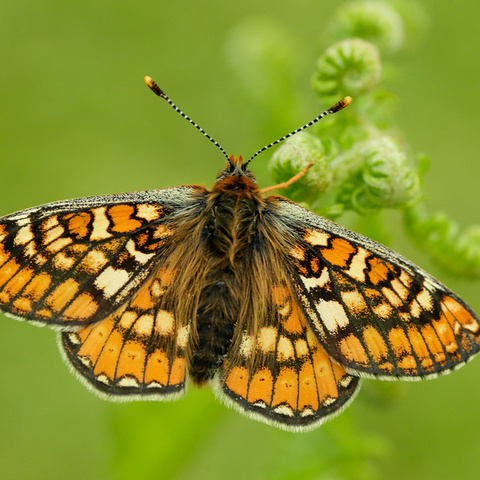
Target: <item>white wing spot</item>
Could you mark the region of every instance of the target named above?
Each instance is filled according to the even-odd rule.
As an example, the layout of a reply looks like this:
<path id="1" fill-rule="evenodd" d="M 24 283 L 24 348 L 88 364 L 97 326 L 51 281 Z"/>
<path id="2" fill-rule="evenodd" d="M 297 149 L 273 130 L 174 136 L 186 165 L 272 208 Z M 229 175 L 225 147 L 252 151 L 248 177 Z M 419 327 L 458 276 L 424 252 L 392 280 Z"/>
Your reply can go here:
<path id="1" fill-rule="evenodd" d="M 318 286 L 321 287 L 325 286 L 330 280 L 330 276 L 327 267 L 324 267 L 320 276 L 318 280 Z"/>
<path id="2" fill-rule="evenodd" d="M 304 236 L 305 241 L 312 245 L 317 246 L 326 246 L 328 245 L 328 241 L 331 237 L 329 233 L 318 231 L 310 231 Z"/>
<path id="3" fill-rule="evenodd" d="M 422 310 L 419 304 L 416 300 L 413 300 L 410 305 L 410 312 L 412 316 L 416 318 L 420 317 Z"/>
<path id="4" fill-rule="evenodd" d="M 368 311 L 368 308 L 364 298 L 359 291 L 355 290 L 353 291 L 345 291 L 341 292 L 341 296 L 344 304 L 346 305 L 348 309 L 356 313 L 364 313 Z"/>
<path id="5" fill-rule="evenodd" d="M 78 358 L 81 362 L 83 364 L 89 368 L 92 366 L 92 362 L 90 358 L 83 356 L 78 356 Z"/>
<path id="6" fill-rule="evenodd" d="M 53 262 L 55 268 L 60 269 L 67 270 L 71 268 L 72 268 L 75 263 L 75 259 L 71 257 L 68 257 L 64 252 L 60 252 L 54 257 Z"/>
<path id="7" fill-rule="evenodd" d="M 278 334 L 277 328 L 273 327 L 262 327 L 258 333 L 258 345 L 263 352 L 267 352 L 274 351 Z"/>
<path id="8" fill-rule="evenodd" d="M 126 246 L 126 250 L 134 257 L 136 261 L 142 264 L 144 264 L 149 260 L 155 255 L 155 253 L 147 254 L 141 252 L 137 250 L 136 250 L 134 241 L 130 239 L 127 243 Z"/>
<path id="9" fill-rule="evenodd" d="M 425 310 L 430 311 L 432 308 L 433 304 L 433 300 L 431 294 L 425 289 L 424 289 L 417 295 L 416 299 L 418 302 Z"/>
<path id="10" fill-rule="evenodd" d="M 365 274 L 364 270 L 366 267 L 366 261 L 365 263 L 366 258 L 369 254 L 369 252 L 362 248 L 358 248 L 357 252 L 351 260 L 349 269 L 345 273 L 355 279 L 361 282 L 365 282 Z"/>
<path id="11" fill-rule="evenodd" d="M 118 381 L 118 385 L 124 387 L 139 387 L 139 384 L 137 380 L 131 377 L 123 377 Z"/>
<path id="12" fill-rule="evenodd" d="M 83 268 L 84 268 L 90 273 L 95 273 L 101 269 L 108 261 L 108 260 L 103 252 L 96 250 L 90 250 L 86 255 L 81 264 Z"/>
<path id="13" fill-rule="evenodd" d="M 37 254 L 37 250 L 34 242 L 30 242 L 32 243 L 28 243 L 25 247 L 23 253 L 26 257 L 32 257 Z"/>
<path id="14" fill-rule="evenodd" d="M 140 335 L 149 336 L 151 335 L 154 323 L 154 316 L 150 314 L 144 314 L 138 318 L 138 319 L 135 323 L 134 328 L 135 332 Z"/>
<path id="15" fill-rule="evenodd" d="M 311 409 L 309 408 L 305 408 L 301 413 L 302 418 L 303 417 L 312 416 L 316 413 Z"/>
<path id="16" fill-rule="evenodd" d="M 94 283 L 95 286 L 101 290 L 106 298 L 109 298 L 119 291 L 128 281 L 130 277 L 129 273 L 125 270 L 121 269 L 116 269 L 109 265 L 103 272 L 99 274 Z"/>
<path id="17" fill-rule="evenodd" d="M 141 204 L 137 206 L 137 217 L 142 218 L 148 221 L 153 221 L 159 218 L 160 217 L 160 213 L 157 207 L 153 205 L 149 204 Z"/>
<path id="18" fill-rule="evenodd" d="M 174 333 L 175 323 L 175 319 L 172 313 L 165 310 L 158 310 L 156 317 L 156 321 L 155 328 L 159 335 L 171 335 Z"/>
<path id="19" fill-rule="evenodd" d="M 14 244 L 15 246 L 20 245 L 24 245 L 34 239 L 34 236 L 31 230 L 31 225 L 27 224 L 19 229 L 16 235 L 14 240 Z"/>
<path id="20" fill-rule="evenodd" d="M 396 294 L 403 300 L 406 300 L 408 296 L 409 292 L 405 286 L 398 279 L 394 279 L 391 281 L 391 285 Z"/>
<path id="21" fill-rule="evenodd" d="M 187 325 L 180 328 L 179 327 L 177 338 L 177 344 L 180 348 L 184 348 L 187 346 L 189 337 L 190 327 L 191 326 Z"/>
<path id="22" fill-rule="evenodd" d="M 401 283 L 402 283 L 408 288 L 410 288 L 413 280 L 411 276 L 404 270 L 402 270 L 399 278 Z"/>
<path id="23" fill-rule="evenodd" d="M 290 416 L 290 418 L 294 414 L 293 410 L 289 407 L 285 405 L 280 405 L 275 408 L 274 407 L 274 412 L 283 415 Z"/>
<path id="24" fill-rule="evenodd" d="M 90 240 L 100 240 L 110 238 L 111 234 L 107 230 L 110 224 L 110 223 L 105 214 L 106 210 L 106 207 L 102 207 L 100 208 L 96 208 L 92 210 L 94 217 L 92 224 L 93 229 L 90 236 Z"/>
<path id="25" fill-rule="evenodd" d="M 301 357 L 306 355 L 309 353 L 308 346 L 305 340 L 303 339 L 297 339 L 295 343 L 295 351 L 296 349 L 297 356 Z"/>
<path id="26" fill-rule="evenodd" d="M 64 233 L 64 229 L 62 226 L 58 225 L 57 226 L 46 232 L 41 242 L 45 245 L 50 243 L 59 237 Z"/>
<path id="27" fill-rule="evenodd" d="M 322 288 L 330 281 L 330 277 L 326 266 L 322 271 L 321 275 L 317 278 L 313 277 L 305 277 L 300 275 L 303 284 L 304 284 L 308 291 L 310 291 L 315 288 Z"/>
<path id="28" fill-rule="evenodd" d="M 60 238 L 52 242 L 46 247 L 46 251 L 53 253 L 55 253 L 72 243 L 74 241 L 70 238 Z"/>
<path id="29" fill-rule="evenodd" d="M 45 231 L 50 229 L 57 225 L 58 225 L 58 220 L 57 216 L 51 216 L 44 220 L 41 226 L 41 229 Z"/>
<path id="30" fill-rule="evenodd" d="M 253 347 L 253 338 L 247 334 L 243 333 L 242 337 L 242 341 L 240 345 L 239 350 L 240 354 L 244 356 L 245 357 L 249 356 L 252 351 Z"/>
<path id="31" fill-rule="evenodd" d="M 71 343 L 77 345 L 81 343 L 79 338 L 78 334 L 74 333 L 70 333 L 69 335 L 68 333 L 68 338 Z"/>
<path id="32" fill-rule="evenodd" d="M 277 354 L 277 358 L 280 362 L 295 358 L 294 357 L 294 349 L 292 343 L 289 339 L 282 335 L 278 341 Z"/>
<path id="33" fill-rule="evenodd" d="M 296 248 L 292 248 L 289 252 L 289 255 L 299 260 L 303 261 L 304 259 L 304 249 L 303 249 L 299 247 L 294 247 Z"/>
<path id="34" fill-rule="evenodd" d="M 338 382 L 339 385 L 344 388 L 348 387 L 348 386 L 351 382 L 353 378 L 352 377 L 347 375 L 340 379 Z"/>
<path id="35" fill-rule="evenodd" d="M 402 301 L 394 291 L 386 287 L 382 287 L 382 292 L 386 298 L 394 307 L 398 307 L 404 304 Z"/>
<path id="36" fill-rule="evenodd" d="M 387 303 L 382 303 L 373 307 L 373 312 L 379 317 L 383 319 L 387 319 L 392 313 L 392 307 Z"/>
<path id="37" fill-rule="evenodd" d="M 110 380 L 106 375 L 102 374 L 101 374 L 96 377 L 96 380 L 107 385 L 111 384 L 110 383 Z"/>
<path id="38" fill-rule="evenodd" d="M 317 309 L 323 323 L 327 329 L 331 332 L 337 332 L 338 329 L 348 326 L 349 320 L 342 305 L 338 302 L 334 301 L 322 301 L 317 305 Z"/>
<path id="39" fill-rule="evenodd" d="M 165 386 L 155 381 L 151 381 L 153 382 L 148 383 L 147 388 L 159 388 Z"/>

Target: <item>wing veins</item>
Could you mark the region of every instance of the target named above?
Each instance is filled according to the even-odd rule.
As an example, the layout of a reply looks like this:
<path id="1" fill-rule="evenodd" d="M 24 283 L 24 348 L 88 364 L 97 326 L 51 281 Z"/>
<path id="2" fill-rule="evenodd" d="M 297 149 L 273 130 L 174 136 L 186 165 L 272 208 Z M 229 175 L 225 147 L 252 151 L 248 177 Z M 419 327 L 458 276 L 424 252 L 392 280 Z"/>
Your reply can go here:
<path id="1" fill-rule="evenodd" d="M 440 371 L 444 369 L 437 361 L 427 341 L 422 332 L 420 327 L 417 323 L 413 323 L 417 331 L 420 335 L 425 344 L 428 351 L 433 364 L 440 368 Z M 435 336 L 440 344 L 443 352 L 445 356 L 446 361 L 450 366 L 449 355 L 442 341 L 438 335 L 437 331 L 433 325 L 433 316 L 432 314 L 429 324 L 434 332 Z M 397 279 L 410 294 L 411 292 L 410 288 L 402 280 L 400 275 L 397 275 Z M 433 299 L 436 300 L 436 296 L 432 294 L 429 289 L 422 285 L 431 294 Z M 456 336 L 453 331 L 454 337 L 457 341 L 457 345 L 461 345 Z M 414 300 L 418 303 L 418 301 L 415 296 Z M 402 299 L 402 302 L 405 306 L 405 303 Z M 411 279 L 415 278 L 413 275 Z M 441 305 L 441 302 L 438 303 Z"/>
<path id="2" fill-rule="evenodd" d="M 349 322 L 348 325 L 354 330 L 356 338 L 358 339 L 362 346 L 368 358 L 371 365 L 375 365 L 375 361 L 372 358 L 364 341 L 363 336 L 359 331 L 356 324 L 352 322 L 350 317 L 348 317 Z M 342 306 L 344 310 L 346 315 L 348 316 L 348 309 L 345 304 L 341 296 L 341 294 L 332 275 L 329 275 L 330 279 L 332 283 L 332 290 L 334 290 L 337 300 Z M 324 329 L 328 332 L 328 327 Z M 333 335 L 329 334 L 331 339 Z M 370 310 L 371 310 L 370 304 L 369 306 Z M 336 271 L 332 268 L 330 269 Z M 322 322 L 321 317 L 320 320 Z"/>

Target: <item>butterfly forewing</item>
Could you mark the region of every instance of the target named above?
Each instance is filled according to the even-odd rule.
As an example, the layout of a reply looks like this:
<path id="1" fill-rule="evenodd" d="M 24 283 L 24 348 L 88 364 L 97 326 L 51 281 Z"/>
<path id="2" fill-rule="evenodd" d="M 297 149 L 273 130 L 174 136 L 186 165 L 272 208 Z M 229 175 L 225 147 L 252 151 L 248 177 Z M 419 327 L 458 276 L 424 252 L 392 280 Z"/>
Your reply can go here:
<path id="1" fill-rule="evenodd" d="M 192 189 L 186 186 L 173 189 L 89 198 L 49 204 L 0 218 L 0 311 L 28 320 L 58 325 L 65 329 L 98 321 L 116 309 L 138 288 L 158 263 L 158 259 L 174 233 L 169 224 L 172 216 L 191 204 Z"/>
<path id="2" fill-rule="evenodd" d="M 296 246 L 290 250 L 290 258 L 296 268 L 293 277 L 298 298 L 309 322 L 327 352 L 350 372 L 367 376 L 416 378 L 435 375 L 450 370 L 463 363 L 480 349 L 480 326 L 478 318 L 460 298 L 425 272 L 394 252 L 375 242 L 314 214 L 291 202 L 284 200 L 283 206 L 286 217 L 290 217 L 290 228 L 295 229 L 298 239 Z"/>

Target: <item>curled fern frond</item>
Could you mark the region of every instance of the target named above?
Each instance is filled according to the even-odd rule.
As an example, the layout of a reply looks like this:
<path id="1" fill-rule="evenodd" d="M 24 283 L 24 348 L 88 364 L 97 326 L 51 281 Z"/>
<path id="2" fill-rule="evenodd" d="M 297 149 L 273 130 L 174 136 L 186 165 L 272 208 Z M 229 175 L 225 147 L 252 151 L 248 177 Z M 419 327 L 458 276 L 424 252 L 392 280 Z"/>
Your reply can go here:
<path id="1" fill-rule="evenodd" d="M 317 71 L 312 80 L 312 86 L 321 98 L 327 102 L 332 102 L 347 95 L 355 97 L 370 91 L 377 86 L 381 76 L 382 68 L 381 62 L 377 48 L 373 44 L 358 38 L 353 38 L 341 41 L 329 47 L 317 61 Z"/>
<path id="2" fill-rule="evenodd" d="M 269 170 L 275 182 L 280 183 L 287 181 L 311 162 L 315 164 L 296 182 L 291 185 L 282 192 L 294 200 L 298 201 L 309 202 L 318 199 L 325 191 L 331 183 L 333 179 L 333 173 L 328 163 L 330 151 L 332 150 L 332 146 L 327 139 L 322 141 L 305 132 L 301 132 L 287 140 L 281 145 L 272 157 L 269 164 Z"/>
<path id="3" fill-rule="evenodd" d="M 361 172 L 363 183 L 362 187 L 358 189 L 353 196 L 353 202 L 356 210 L 360 211 L 365 208 L 372 210 L 383 208 L 396 208 L 410 204 L 418 197 L 420 188 L 419 178 L 415 170 L 410 166 L 405 153 L 389 136 L 383 136 L 365 142 L 359 149 L 360 153 L 364 160 Z"/>
<path id="4" fill-rule="evenodd" d="M 350 209 L 362 214 L 369 214 L 376 213 L 385 208 L 402 208 L 410 204 L 420 196 L 420 181 L 416 169 L 411 166 L 404 152 L 390 136 L 381 136 L 358 143 L 351 150 L 331 161 L 339 186 L 338 203 L 343 204 L 345 209 Z"/>

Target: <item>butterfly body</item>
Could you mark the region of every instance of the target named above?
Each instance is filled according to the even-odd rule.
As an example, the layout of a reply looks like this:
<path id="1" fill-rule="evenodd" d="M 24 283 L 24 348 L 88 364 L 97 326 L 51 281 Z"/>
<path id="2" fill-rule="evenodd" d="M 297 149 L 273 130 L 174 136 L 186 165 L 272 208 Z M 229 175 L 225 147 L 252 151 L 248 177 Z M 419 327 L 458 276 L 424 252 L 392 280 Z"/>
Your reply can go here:
<path id="1" fill-rule="evenodd" d="M 193 185 L 160 190 L 56 202 L 0 218 L 0 310 L 12 316 L 61 329 L 60 344 L 67 362 L 86 384 L 110 399 L 173 399 L 184 393 L 188 380 L 198 385 L 212 384 L 218 396 L 228 404 L 257 419 L 293 431 L 312 429 L 343 409 L 354 397 L 362 376 L 389 379 L 417 379 L 439 375 L 463 364 L 480 350 L 480 324 L 478 318 L 460 298 L 421 269 L 389 249 L 317 215 L 278 195 L 265 197 L 241 158 L 230 157 L 228 167 L 220 172 L 212 189 Z"/>
<path id="2" fill-rule="evenodd" d="M 181 323 L 189 324 L 191 330 L 190 341 L 187 347 L 187 369 L 191 380 L 199 385 L 209 382 L 218 371 L 234 337 L 240 337 L 239 330 L 248 323 L 254 326 L 262 323 L 268 309 L 263 292 L 268 289 L 273 277 L 280 278 L 284 273 L 270 261 L 275 246 L 286 252 L 285 238 L 276 238 L 269 230 L 269 224 L 265 217 L 272 214 L 270 202 L 263 197 L 251 172 L 243 168 L 243 158 L 232 156 L 225 170 L 221 171 L 212 190 L 198 190 L 195 194 L 199 210 L 186 217 L 179 215 L 172 220 L 175 229 L 188 235 L 190 244 L 196 245 L 195 259 L 192 263 L 192 253 L 174 251 L 178 244 L 168 254 L 172 267 L 177 272 L 177 279 L 171 287 L 172 296 L 181 300 L 175 305 L 169 306 Z M 197 265 L 196 272 L 192 272 L 192 265 Z"/>

